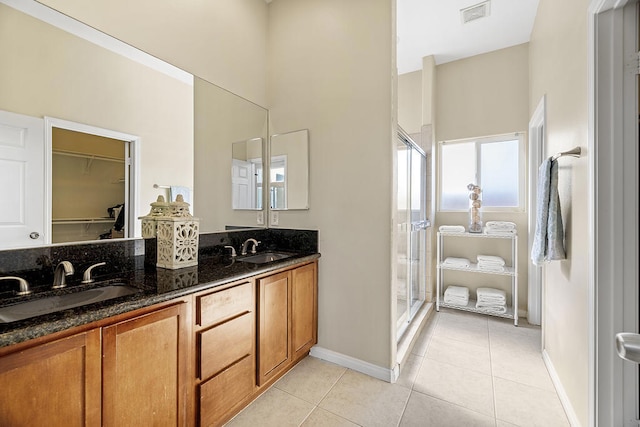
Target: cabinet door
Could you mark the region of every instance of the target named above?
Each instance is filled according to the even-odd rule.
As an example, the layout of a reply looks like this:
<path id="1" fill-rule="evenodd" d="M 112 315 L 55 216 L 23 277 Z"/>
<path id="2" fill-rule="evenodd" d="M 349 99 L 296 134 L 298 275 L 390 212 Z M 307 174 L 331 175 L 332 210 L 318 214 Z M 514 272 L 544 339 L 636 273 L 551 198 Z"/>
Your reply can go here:
<path id="1" fill-rule="evenodd" d="M 101 414 L 101 366 L 100 329 L 95 329 L 4 356 L 0 360 L 0 426 L 99 426 Z"/>
<path id="2" fill-rule="evenodd" d="M 175 426 L 184 425 L 186 420 L 187 396 L 186 392 L 188 333 L 186 317 L 187 304 L 182 303 L 165 308 L 103 328 L 103 416 L 104 426 L 138 426 L 142 425 L 165 426 Z"/>
<path id="3" fill-rule="evenodd" d="M 284 369 L 290 359 L 289 330 L 290 316 L 289 311 L 290 287 L 289 272 L 284 272 L 258 280 L 259 298 L 259 314 L 258 343 L 259 367 L 258 384 L 261 385 Z"/>
<path id="4" fill-rule="evenodd" d="M 316 277 L 317 265 L 314 263 L 297 268 L 292 271 L 292 350 L 294 361 L 304 356 L 317 341 L 317 281 Z"/>

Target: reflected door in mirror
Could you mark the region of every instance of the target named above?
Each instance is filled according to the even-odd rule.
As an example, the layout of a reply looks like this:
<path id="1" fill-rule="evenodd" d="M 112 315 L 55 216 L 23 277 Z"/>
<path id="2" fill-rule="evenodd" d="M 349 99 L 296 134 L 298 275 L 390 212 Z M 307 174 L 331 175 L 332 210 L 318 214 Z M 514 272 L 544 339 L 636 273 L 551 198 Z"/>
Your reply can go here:
<path id="1" fill-rule="evenodd" d="M 262 210 L 262 138 L 255 138 L 245 141 L 233 142 L 232 149 L 231 183 L 232 187 L 232 205 L 233 209 L 242 210 Z"/>

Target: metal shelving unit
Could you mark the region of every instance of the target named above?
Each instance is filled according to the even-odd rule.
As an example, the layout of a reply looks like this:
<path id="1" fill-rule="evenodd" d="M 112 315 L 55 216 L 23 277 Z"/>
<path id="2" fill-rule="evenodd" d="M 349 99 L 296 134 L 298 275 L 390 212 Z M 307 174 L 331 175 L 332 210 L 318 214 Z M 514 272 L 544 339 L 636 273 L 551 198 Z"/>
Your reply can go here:
<path id="1" fill-rule="evenodd" d="M 518 326 L 518 316 L 517 303 L 518 299 L 517 238 L 517 234 L 509 235 L 502 235 L 478 233 L 469 233 L 437 232 L 437 275 L 436 282 L 437 286 L 436 299 L 436 310 L 438 311 L 443 307 L 489 315 L 498 317 L 514 319 L 514 326 Z M 466 306 L 445 303 L 443 300 L 443 278 L 445 270 L 450 270 L 461 271 L 473 274 L 483 274 L 511 276 L 511 306 L 508 306 L 506 313 L 498 313 L 476 308 L 476 300 L 470 298 Z M 499 239 L 511 241 L 511 266 L 506 268 L 501 272 L 479 269 L 476 263 L 471 263 L 470 268 L 462 268 L 443 265 L 443 258 L 444 240 L 448 237 L 484 239 Z"/>

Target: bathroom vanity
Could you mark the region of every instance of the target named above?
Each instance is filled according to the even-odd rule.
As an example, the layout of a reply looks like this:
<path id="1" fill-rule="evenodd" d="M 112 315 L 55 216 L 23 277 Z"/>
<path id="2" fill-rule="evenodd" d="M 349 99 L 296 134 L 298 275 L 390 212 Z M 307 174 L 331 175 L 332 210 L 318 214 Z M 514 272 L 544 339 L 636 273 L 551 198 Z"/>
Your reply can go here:
<path id="1" fill-rule="evenodd" d="M 288 258 L 256 264 L 218 253 L 215 245 L 210 256 L 204 256 L 198 266 L 174 271 L 145 267 L 118 273 L 130 285 L 138 288 L 139 292 L 98 303 L 11 323 L 0 324 L 0 383 L 11 386 L 0 389 L 0 425 L 130 425 L 213 426 L 222 425 L 258 396 L 306 355 L 317 340 L 317 249 L 289 253 Z M 261 230 L 263 243 L 275 231 Z M 274 236 L 272 243 L 284 237 Z"/>

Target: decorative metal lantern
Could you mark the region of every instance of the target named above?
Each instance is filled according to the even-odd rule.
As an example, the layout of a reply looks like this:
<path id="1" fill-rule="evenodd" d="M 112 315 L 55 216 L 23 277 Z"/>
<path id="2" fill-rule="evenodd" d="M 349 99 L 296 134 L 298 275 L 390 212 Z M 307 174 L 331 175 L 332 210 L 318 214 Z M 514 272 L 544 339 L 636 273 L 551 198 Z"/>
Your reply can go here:
<path id="1" fill-rule="evenodd" d="M 189 212 L 189 204 L 184 201 L 182 195 L 178 195 L 175 201 L 169 203 L 169 210 L 166 215 L 156 217 L 157 261 L 157 267 L 171 269 L 175 269 L 197 265 L 198 261 L 199 229 L 199 219 L 192 216 Z"/>
<path id="2" fill-rule="evenodd" d="M 166 202 L 163 196 L 159 195 L 156 202 L 151 203 L 151 209 L 149 213 L 145 216 L 139 217 L 141 221 L 142 229 L 142 237 L 146 239 L 147 238 L 155 238 L 156 236 L 157 223 L 156 221 L 158 217 L 168 215 L 169 211 L 170 204 Z"/>

